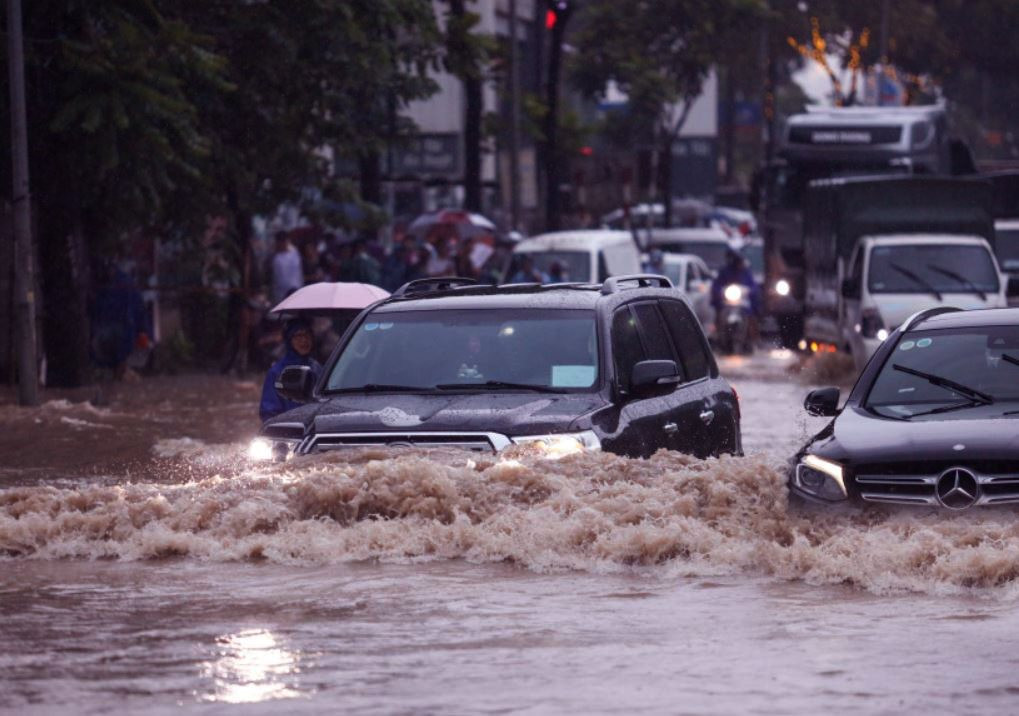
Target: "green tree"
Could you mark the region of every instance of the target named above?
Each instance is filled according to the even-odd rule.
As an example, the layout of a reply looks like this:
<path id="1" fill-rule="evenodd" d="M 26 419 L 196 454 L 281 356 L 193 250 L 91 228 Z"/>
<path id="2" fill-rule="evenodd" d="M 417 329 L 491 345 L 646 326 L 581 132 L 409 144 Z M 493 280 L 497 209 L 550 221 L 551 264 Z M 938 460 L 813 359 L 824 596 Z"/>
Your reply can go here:
<path id="1" fill-rule="evenodd" d="M 480 18 L 476 13 L 468 12 L 466 0 L 449 0 L 449 9 L 445 24 L 445 51 L 442 63 L 445 69 L 461 81 L 465 95 L 464 124 L 465 164 L 464 169 L 465 208 L 472 211 L 481 211 L 481 151 L 483 116 L 483 84 L 488 63 L 494 47 L 493 38 L 478 33 L 477 28 Z"/>
<path id="2" fill-rule="evenodd" d="M 571 77 L 576 86 L 588 97 L 600 97 L 611 81 L 628 97 L 626 117 L 635 136 L 648 138 L 652 153 L 657 194 L 664 203 L 667 222 L 671 215 L 671 164 L 672 148 L 709 71 L 724 55 L 728 39 L 741 32 L 749 32 L 765 9 L 755 0 L 641 0 L 629 4 L 608 0 L 594 0 L 583 7 L 577 19 L 578 29 L 572 40 L 577 50 L 571 69 Z"/>

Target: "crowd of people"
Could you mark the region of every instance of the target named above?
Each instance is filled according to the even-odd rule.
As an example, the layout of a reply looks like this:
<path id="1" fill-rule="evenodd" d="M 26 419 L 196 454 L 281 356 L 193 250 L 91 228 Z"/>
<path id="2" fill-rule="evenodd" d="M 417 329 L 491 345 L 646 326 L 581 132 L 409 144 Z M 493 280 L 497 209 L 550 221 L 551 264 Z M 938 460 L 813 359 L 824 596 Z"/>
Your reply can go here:
<path id="1" fill-rule="evenodd" d="M 331 233 L 290 232 L 280 231 L 275 234 L 273 251 L 268 260 L 266 275 L 271 287 L 272 300 L 277 303 L 295 290 L 307 284 L 322 281 L 367 283 L 381 287 L 391 292 L 410 281 L 423 278 L 457 275 L 485 282 L 497 281 L 508 249 L 499 245 L 494 235 L 483 231 L 463 236 L 457 226 L 450 224 L 435 224 L 421 234 L 414 234 L 395 226 L 391 246 L 387 249 L 376 239 L 356 238 L 349 240 Z"/>

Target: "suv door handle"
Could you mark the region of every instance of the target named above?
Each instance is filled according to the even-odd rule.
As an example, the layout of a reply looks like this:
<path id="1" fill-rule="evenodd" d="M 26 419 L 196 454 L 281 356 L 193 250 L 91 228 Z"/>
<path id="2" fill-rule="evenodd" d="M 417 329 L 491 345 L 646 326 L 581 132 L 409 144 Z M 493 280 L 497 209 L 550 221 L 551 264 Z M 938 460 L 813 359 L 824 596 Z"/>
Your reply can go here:
<path id="1" fill-rule="evenodd" d="M 663 429 L 666 433 L 671 434 L 675 434 L 679 429 L 677 423 L 673 422 L 669 422 L 663 425 Z"/>
<path id="2" fill-rule="evenodd" d="M 699 416 L 702 421 L 705 425 L 709 425 L 713 422 L 715 415 L 714 411 L 710 410 L 706 410 L 701 412 Z"/>

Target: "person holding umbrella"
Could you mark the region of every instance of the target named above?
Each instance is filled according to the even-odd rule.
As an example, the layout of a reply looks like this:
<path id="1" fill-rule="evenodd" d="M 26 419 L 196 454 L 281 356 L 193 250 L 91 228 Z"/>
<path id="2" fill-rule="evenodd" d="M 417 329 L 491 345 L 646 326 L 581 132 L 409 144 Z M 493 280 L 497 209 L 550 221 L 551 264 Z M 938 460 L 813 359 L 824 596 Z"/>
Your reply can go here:
<path id="1" fill-rule="evenodd" d="M 314 336 L 310 322 L 302 317 L 288 320 L 284 328 L 285 354 L 269 370 L 264 381 L 259 410 L 259 416 L 263 422 L 284 412 L 301 405 L 284 398 L 276 391 L 275 384 L 285 367 L 296 365 L 309 366 L 316 380 L 323 367 L 311 357 L 314 346 Z"/>

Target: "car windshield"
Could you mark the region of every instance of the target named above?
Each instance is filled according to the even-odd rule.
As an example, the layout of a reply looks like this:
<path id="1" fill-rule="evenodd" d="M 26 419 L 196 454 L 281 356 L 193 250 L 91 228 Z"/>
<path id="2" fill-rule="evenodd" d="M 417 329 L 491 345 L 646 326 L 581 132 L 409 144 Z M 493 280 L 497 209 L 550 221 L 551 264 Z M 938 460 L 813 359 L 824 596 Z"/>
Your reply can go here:
<path id="1" fill-rule="evenodd" d="M 908 333 L 902 337 L 882 369 L 867 398 L 867 407 L 883 415 L 904 418 L 945 407 L 984 404 L 1010 403 L 1013 410 L 1019 400 L 1019 326 L 992 326 L 986 327 Z"/>
<path id="2" fill-rule="evenodd" d="M 514 256 L 514 266 L 508 277 L 511 282 L 515 275 L 519 272 L 523 257 L 529 257 L 533 262 L 534 268 L 543 275 L 543 283 L 580 282 L 590 282 L 591 278 L 590 254 L 582 251 L 543 251 L 521 253 Z"/>
<path id="3" fill-rule="evenodd" d="M 1014 229 L 996 229 L 996 247 L 998 258 L 1003 270 L 1008 271 L 1019 271 L 1019 228 Z"/>
<path id="4" fill-rule="evenodd" d="M 688 240 L 684 241 L 672 242 L 659 246 L 662 250 L 672 253 L 689 253 L 699 256 L 712 271 L 717 271 L 726 265 L 726 253 L 729 247 L 726 241 L 704 241 Z"/>
<path id="5" fill-rule="evenodd" d="M 984 246 L 959 244 L 877 246 L 871 252 L 868 282 L 870 293 L 996 293 L 999 289 L 999 281 L 997 272 L 989 252 Z"/>
<path id="6" fill-rule="evenodd" d="M 502 309 L 477 309 L 473 310 L 388 312 L 366 317 L 343 348 L 328 377 L 326 392 L 357 391 L 361 389 L 391 389 L 452 390 L 456 389 L 495 390 L 521 385 L 558 392 L 589 389 L 596 384 L 598 373 L 598 351 L 594 312 L 590 310 Z"/>

